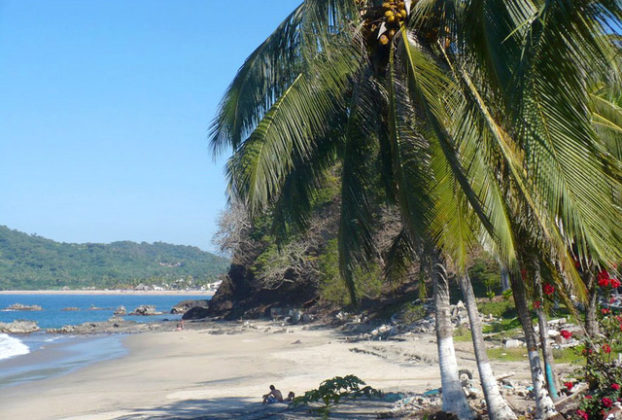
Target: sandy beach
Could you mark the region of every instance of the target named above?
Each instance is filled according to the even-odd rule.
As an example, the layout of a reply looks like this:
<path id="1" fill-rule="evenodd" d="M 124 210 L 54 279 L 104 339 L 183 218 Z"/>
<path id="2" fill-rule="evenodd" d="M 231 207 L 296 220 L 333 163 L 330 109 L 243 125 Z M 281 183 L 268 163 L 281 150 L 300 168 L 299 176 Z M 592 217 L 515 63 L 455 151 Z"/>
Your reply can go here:
<path id="1" fill-rule="evenodd" d="M 401 340 L 348 342 L 340 332 L 321 326 L 294 326 L 282 327 L 266 322 L 254 322 L 250 325 L 216 323 L 205 329 L 189 329 L 173 332 L 146 333 L 127 337 L 125 342 L 130 354 L 118 359 L 101 362 L 66 375 L 4 389 L 0 395 L 0 418 L 55 419 L 65 418 L 86 419 L 193 418 L 273 418 L 265 416 L 253 417 L 253 413 L 265 411 L 259 400 L 273 383 L 285 393 L 293 391 L 298 395 L 318 386 L 322 380 L 339 375 L 355 374 L 372 386 L 386 391 L 420 392 L 440 386 L 434 337 L 427 335 L 410 335 Z M 470 343 L 457 343 L 457 352 L 462 366 L 474 370 L 475 364 Z M 526 363 L 515 362 L 495 365 L 496 372 L 515 370 L 518 378 L 529 374 Z M 374 411 L 391 404 L 371 407 L 368 415 L 375 416 Z M 285 406 L 278 403 L 274 409 L 285 410 Z M 372 418 L 361 413 L 354 418 Z"/>

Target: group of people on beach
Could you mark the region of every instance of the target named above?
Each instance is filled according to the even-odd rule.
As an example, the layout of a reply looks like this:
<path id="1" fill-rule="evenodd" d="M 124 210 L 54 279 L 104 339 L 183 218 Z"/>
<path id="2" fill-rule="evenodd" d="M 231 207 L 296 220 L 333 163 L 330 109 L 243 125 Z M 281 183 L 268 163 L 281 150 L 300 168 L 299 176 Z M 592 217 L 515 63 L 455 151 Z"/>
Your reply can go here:
<path id="1" fill-rule="evenodd" d="M 284 399 L 282 394 L 280 390 L 276 389 L 274 385 L 270 385 L 270 393 L 263 395 L 263 404 L 270 404 L 278 402 L 292 402 L 295 396 L 294 392 L 290 391 L 286 399 Z"/>

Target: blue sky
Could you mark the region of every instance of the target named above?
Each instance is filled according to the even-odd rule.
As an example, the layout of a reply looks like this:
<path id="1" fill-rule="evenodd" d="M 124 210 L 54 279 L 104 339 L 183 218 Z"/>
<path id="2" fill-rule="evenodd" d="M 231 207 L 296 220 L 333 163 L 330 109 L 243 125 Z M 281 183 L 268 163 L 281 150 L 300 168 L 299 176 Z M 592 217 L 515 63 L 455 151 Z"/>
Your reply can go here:
<path id="1" fill-rule="evenodd" d="M 194 0 L 0 0 L 0 225 L 64 242 L 159 241 L 197 246 L 213 251 L 211 241 L 218 215 L 225 207 L 224 155 L 213 161 L 206 136 L 222 94 L 246 57 L 301 0 L 238 1 Z"/>

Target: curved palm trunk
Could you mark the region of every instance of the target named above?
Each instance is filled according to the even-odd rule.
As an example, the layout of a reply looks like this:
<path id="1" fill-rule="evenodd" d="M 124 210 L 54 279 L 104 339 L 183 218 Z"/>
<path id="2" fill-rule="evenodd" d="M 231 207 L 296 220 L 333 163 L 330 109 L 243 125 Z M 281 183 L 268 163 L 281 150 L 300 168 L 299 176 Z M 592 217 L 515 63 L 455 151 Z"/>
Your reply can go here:
<path id="1" fill-rule="evenodd" d="M 557 394 L 558 383 L 554 368 L 552 350 L 548 343 L 548 323 L 546 315 L 541 305 L 535 310 L 538 317 L 539 333 L 542 352 L 544 361 L 545 373 L 549 394 L 554 400 L 558 400 L 558 392 Z M 542 304 L 544 301 L 542 291 L 542 283 L 540 267 L 540 263 L 536 258 L 535 263 L 534 284 L 538 299 Z"/>
<path id="2" fill-rule="evenodd" d="M 487 355 L 482 331 L 481 322 L 471 282 L 468 275 L 461 275 L 458 280 L 464 299 L 470 322 L 473 345 L 478 367 L 481 384 L 487 404 L 489 418 L 492 420 L 503 420 L 516 419 L 517 417 L 508 405 L 501 395 L 499 388 Z"/>
<path id="3" fill-rule="evenodd" d="M 514 301 L 523 330 L 525 334 L 532 379 L 535 397 L 536 407 L 536 419 L 545 419 L 553 416 L 557 413 L 553 402 L 546 388 L 546 382 L 542 371 L 536 336 L 529 313 L 527 302 L 525 289 L 521 279 L 514 272 L 510 272 L 510 279 L 513 291 Z"/>
<path id="4" fill-rule="evenodd" d="M 436 331 L 442 391 L 442 406 L 444 411 L 453 413 L 461 419 L 474 419 L 473 413 L 467 402 L 466 397 L 461 385 L 458 372 L 458 366 L 453 343 L 453 327 L 451 323 L 450 312 L 450 304 L 448 282 L 446 272 L 443 265 L 438 262 L 434 268 L 434 298 L 436 314 Z"/>

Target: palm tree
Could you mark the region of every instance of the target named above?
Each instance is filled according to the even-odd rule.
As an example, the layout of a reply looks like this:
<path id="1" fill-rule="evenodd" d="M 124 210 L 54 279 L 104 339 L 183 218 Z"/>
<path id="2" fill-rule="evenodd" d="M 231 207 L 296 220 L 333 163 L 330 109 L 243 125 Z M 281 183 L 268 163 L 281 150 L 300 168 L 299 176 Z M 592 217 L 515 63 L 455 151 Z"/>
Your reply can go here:
<path id="1" fill-rule="evenodd" d="M 619 191 L 620 163 L 598 143 L 586 111 L 589 97 L 585 87 L 587 74 L 610 72 L 611 42 L 602 36 L 608 23 L 621 21 L 618 2 L 510 1 L 495 0 L 398 2 L 307 0 L 248 58 L 228 90 L 211 133 L 215 150 L 227 145 L 235 150 L 228 166 L 232 193 L 242 198 L 253 213 L 268 206 L 275 215 L 276 229 L 284 234 L 293 225 L 304 226 L 314 194 L 326 168 L 340 161 L 342 206 L 339 234 L 341 272 L 350 290 L 354 290 L 353 268 L 375 252 L 372 241 L 374 181 L 382 181 L 388 192 L 385 199 L 398 203 L 408 234 L 428 243 L 431 236 L 436 246 L 464 272 L 465 263 L 460 259 L 473 239 L 491 245 L 500 259 L 513 273 L 513 287 L 521 292 L 511 216 L 516 206 L 529 208 L 529 225 L 536 228 L 580 296 L 582 290 L 569 249 L 569 242 L 579 244 L 578 256 L 603 261 L 619 256 L 620 228 L 615 226 L 620 216 L 612 191 Z M 531 326 L 524 294 L 514 293 L 525 331 Z M 464 240 L 452 241 L 451 226 L 466 226 Z M 543 417 L 550 411 L 543 405 L 546 395 L 537 392 L 539 412 Z M 535 374 L 539 360 L 529 357 Z M 460 411 L 460 400 L 455 407 L 445 406 L 450 411 Z M 558 56 L 563 58 L 563 66 L 556 65 Z M 444 390 L 453 386 L 444 380 Z M 445 328 L 439 320 L 436 330 Z M 445 235 L 430 234 L 441 230 Z"/>
<path id="2" fill-rule="evenodd" d="M 236 150 L 229 164 L 232 192 L 244 199 L 253 212 L 268 204 L 272 205 L 282 232 L 288 229 L 285 222 L 304 223 L 314 191 L 323 174 L 322 170 L 338 161 L 342 162 L 342 205 L 339 235 L 341 271 L 349 289 L 353 290 L 352 268 L 372 253 L 369 185 L 362 182 L 369 173 L 370 157 L 376 153 L 386 181 L 395 194 L 397 184 L 406 192 L 426 185 L 426 173 L 416 167 L 425 167 L 425 154 L 415 155 L 426 147 L 424 136 L 416 135 L 405 123 L 416 114 L 407 114 L 413 107 L 400 82 L 391 78 L 388 91 L 380 82 L 390 73 L 404 77 L 406 64 L 419 74 L 422 70 L 439 73 L 435 66 L 413 67 L 415 57 L 424 57 L 422 51 L 409 42 L 402 44 L 399 69 L 394 63 L 395 50 L 377 40 L 373 25 L 357 29 L 358 8 L 337 3 L 308 1 L 299 7 L 248 59 L 228 91 L 215 124 L 212 139 L 216 148 L 228 143 Z M 404 216 L 413 232 L 421 232 L 425 222 L 426 194 L 402 195 L 400 202 L 409 206 Z M 430 86 L 421 85 L 419 100 L 427 113 L 440 111 L 438 100 L 445 78 L 437 77 L 440 82 Z M 451 366 L 456 372 L 443 375 L 445 390 L 460 389 L 453 351 L 441 354 L 441 369 Z M 461 391 L 453 398 L 446 398 L 446 410 L 463 412 L 466 402 Z M 439 121 L 430 117 L 429 129 L 446 136 Z M 455 153 L 445 138 L 437 149 L 449 155 Z M 440 316 L 438 330 L 450 331 Z M 382 13 L 383 7 L 367 9 L 367 14 Z M 451 166 L 458 168 L 457 157 L 452 157 Z M 317 39 L 305 35 L 313 31 Z M 445 363 L 447 357 L 453 358 L 452 363 Z M 391 121 L 383 120 L 388 113 Z M 392 100 L 377 100 L 390 96 Z M 467 185 L 462 174 L 461 183 Z"/>

